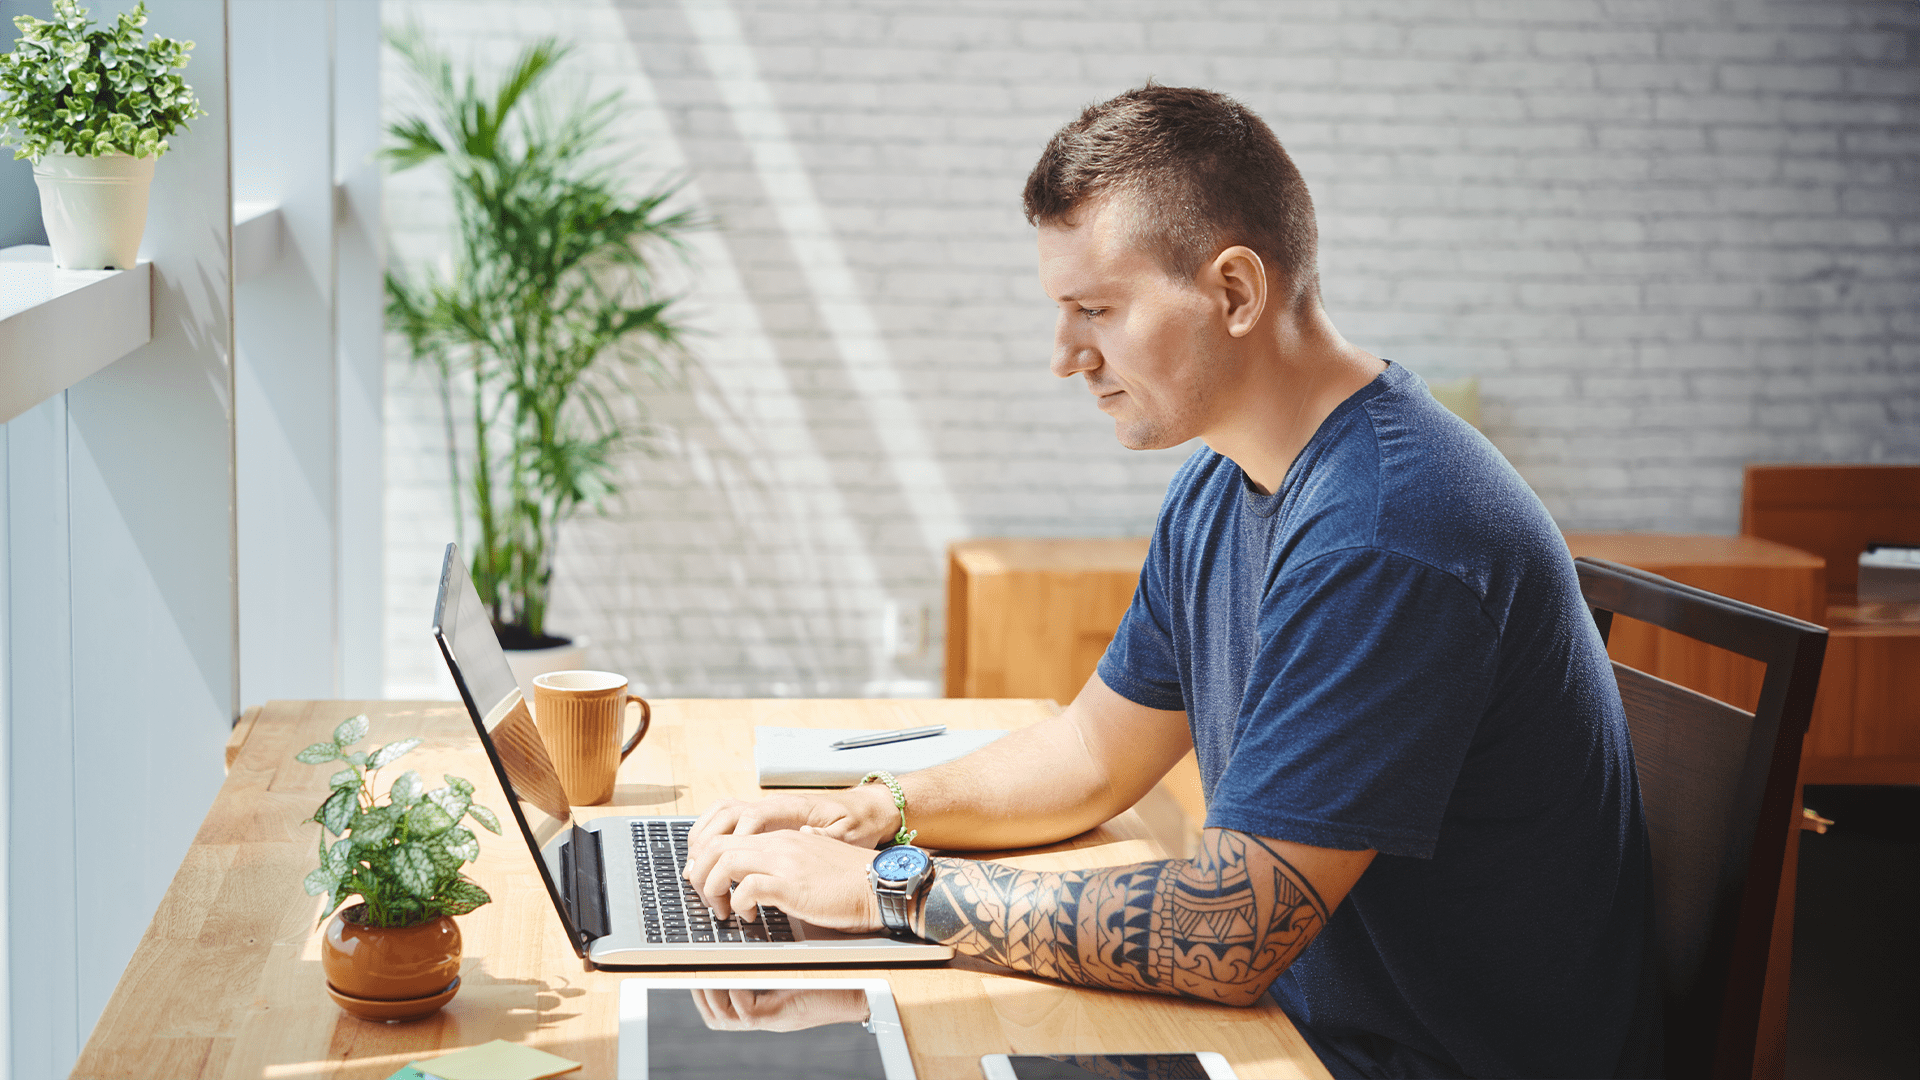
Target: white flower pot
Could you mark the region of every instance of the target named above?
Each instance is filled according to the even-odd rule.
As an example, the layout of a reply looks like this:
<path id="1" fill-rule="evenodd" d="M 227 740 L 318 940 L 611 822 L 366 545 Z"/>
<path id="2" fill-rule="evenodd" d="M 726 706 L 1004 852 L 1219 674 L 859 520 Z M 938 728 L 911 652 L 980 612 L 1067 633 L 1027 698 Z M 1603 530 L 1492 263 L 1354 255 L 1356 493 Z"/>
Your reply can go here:
<path id="1" fill-rule="evenodd" d="M 534 709 L 534 690 L 532 680 L 538 676 L 549 672 L 584 669 L 589 641 L 581 635 L 570 640 L 568 644 L 539 649 L 509 649 L 505 651 L 509 667 L 518 683 L 530 712 Z"/>
<path id="2" fill-rule="evenodd" d="M 48 153 L 34 167 L 34 178 L 39 188 L 43 221 L 56 266 L 65 270 L 130 269 L 135 263 L 146 220 L 149 191 L 156 159 L 114 154 L 92 158 Z"/>

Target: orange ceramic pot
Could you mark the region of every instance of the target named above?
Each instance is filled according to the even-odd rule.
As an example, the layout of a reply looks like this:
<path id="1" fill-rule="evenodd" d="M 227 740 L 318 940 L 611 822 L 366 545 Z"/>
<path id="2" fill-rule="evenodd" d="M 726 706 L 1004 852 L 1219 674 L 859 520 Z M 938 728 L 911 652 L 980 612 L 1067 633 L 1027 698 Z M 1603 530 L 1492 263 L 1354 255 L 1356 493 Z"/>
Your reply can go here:
<path id="1" fill-rule="evenodd" d="M 444 915 L 423 924 L 400 928 L 374 928 L 354 920 L 365 911 L 362 904 L 335 913 L 325 928 L 321 958 L 328 983 L 337 993 L 334 997 L 352 1012 L 343 997 L 376 1002 L 416 1001 L 441 996 L 460 975 L 461 935 L 453 919 Z"/>

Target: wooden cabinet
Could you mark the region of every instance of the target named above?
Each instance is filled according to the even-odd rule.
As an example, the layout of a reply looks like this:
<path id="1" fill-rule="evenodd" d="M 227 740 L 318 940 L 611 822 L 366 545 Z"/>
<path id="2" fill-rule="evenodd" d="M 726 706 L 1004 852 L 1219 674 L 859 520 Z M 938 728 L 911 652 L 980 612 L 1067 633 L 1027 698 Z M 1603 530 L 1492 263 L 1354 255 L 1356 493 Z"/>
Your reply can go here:
<path id="1" fill-rule="evenodd" d="M 1824 560 L 1799 549 L 1757 537 L 1630 533 L 1567 533 L 1566 540 L 1573 555 L 1608 560 L 1655 573 L 1686 584 L 1810 622 L 1821 622 L 1826 594 Z M 1608 653 L 1619 662 L 1750 711 L 1757 705 L 1764 668 L 1760 663 L 1622 616 L 1615 620 Z"/>
<path id="2" fill-rule="evenodd" d="M 1859 554 L 1871 543 L 1920 545 L 1920 465 L 1749 465 L 1743 487 L 1741 533 L 1792 545 L 1826 561 L 1826 591 L 1822 614 L 1810 618 L 1830 628 L 1828 649 L 1802 764 L 1801 780 L 1815 784 L 1920 784 L 1920 604 L 1860 604 L 1856 592 Z"/>
<path id="3" fill-rule="evenodd" d="M 1132 599 L 1149 544 L 1146 538 L 1115 539 L 979 539 L 954 543 L 949 552 L 945 687 L 947 697 L 1033 697 L 1069 703 L 1094 670 Z"/>
<path id="4" fill-rule="evenodd" d="M 1852 602 L 1829 602 L 1823 622 L 1829 627 L 1830 636 L 1812 722 L 1803 753 L 1801 780 L 1810 784 L 1920 784 L 1920 619 L 1889 617 Z"/>

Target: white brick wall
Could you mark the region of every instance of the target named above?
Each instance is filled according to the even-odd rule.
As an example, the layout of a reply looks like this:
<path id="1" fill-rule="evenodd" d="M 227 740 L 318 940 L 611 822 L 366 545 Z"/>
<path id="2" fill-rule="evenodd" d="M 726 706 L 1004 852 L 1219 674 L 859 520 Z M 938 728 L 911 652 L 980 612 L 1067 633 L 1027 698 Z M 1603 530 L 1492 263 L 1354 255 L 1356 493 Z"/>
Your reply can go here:
<path id="1" fill-rule="evenodd" d="M 697 346 L 710 378 L 650 404 L 670 434 L 657 457 L 634 457 L 624 506 L 565 534 L 555 620 L 595 641 L 594 662 L 629 672 L 658 695 L 928 693 L 937 688 L 941 582 L 942 535 L 1112 535 L 1144 532 L 1180 453 L 1123 451 L 1079 388 L 1045 373 L 1052 310 L 1038 292 L 1017 194 L 1041 143 L 1081 106 L 1152 77 L 1232 92 L 1265 115 L 1297 159 L 1319 204 L 1326 303 L 1348 338 L 1432 378 L 1479 375 L 1485 426 L 1566 527 L 1733 532 L 1742 464 L 1778 460 L 1920 461 L 1920 6 L 1888 0 L 1583 0 L 905 1 L 680 3 L 675 0 L 387 0 L 391 19 L 417 18 L 453 51 L 499 61 L 532 34 L 554 31 L 582 43 L 573 68 L 599 88 L 624 87 L 633 106 L 623 127 L 645 167 L 686 168 L 692 196 L 725 222 L 701 241 L 691 301 L 709 335 Z M 438 546 L 451 535 L 437 410 L 425 383 L 395 359 L 390 404 L 389 662 L 394 693 L 415 693 L 438 677 L 424 628 Z M 443 209 L 423 176 L 394 179 L 387 206 L 397 252 L 433 252 Z M 757 93 L 777 104 L 772 121 L 744 109 Z M 797 155 L 799 184 L 776 166 Z"/>

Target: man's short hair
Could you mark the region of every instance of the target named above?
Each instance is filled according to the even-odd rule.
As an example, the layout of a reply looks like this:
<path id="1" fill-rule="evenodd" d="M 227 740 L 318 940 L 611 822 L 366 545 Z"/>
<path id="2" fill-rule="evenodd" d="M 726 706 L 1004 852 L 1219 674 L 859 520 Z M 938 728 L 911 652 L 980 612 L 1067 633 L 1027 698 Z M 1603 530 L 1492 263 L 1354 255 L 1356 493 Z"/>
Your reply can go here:
<path id="1" fill-rule="evenodd" d="M 1172 278 L 1189 280 L 1220 251 L 1237 243 L 1252 249 L 1282 282 L 1292 304 L 1317 295 L 1317 231 L 1310 194 L 1296 167 L 1266 123 L 1239 102 L 1209 90 L 1155 85 L 1151 82 L 1090 107 L 1052 137 L 1027 180 L 1022 201 L 1029 224 L 1061 224 L 1088 201 L 1111 194 L 1123 198 L 1137 216 L 1136 236 Z"/>

